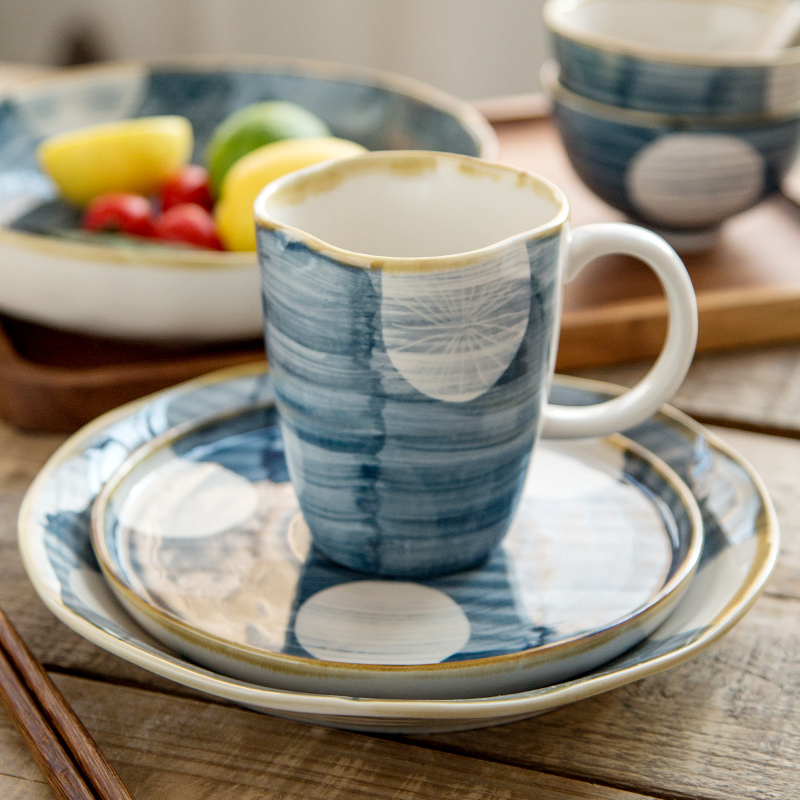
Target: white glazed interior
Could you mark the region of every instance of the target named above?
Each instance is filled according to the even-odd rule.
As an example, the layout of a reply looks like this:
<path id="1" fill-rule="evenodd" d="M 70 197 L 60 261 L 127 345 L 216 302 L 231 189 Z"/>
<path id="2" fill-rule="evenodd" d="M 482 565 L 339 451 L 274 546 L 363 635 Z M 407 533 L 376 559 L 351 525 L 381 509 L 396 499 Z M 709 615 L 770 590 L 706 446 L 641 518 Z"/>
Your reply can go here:
<path id="1" fill-rule="evenodd" d="M 485 248 L 515 236 L 556 225 L 566 216 L 566 203 L 557 189 L 539 178 L 517 170 L 462 157 L 428 153 L 385 153 L 368 155 L 297 173 L 274 183 L 256 200 L 256 216 L 266 222 L 288 227 L 323 246 L 379 258 L 428 258 L 454 255 Z"/>
<path id="2" fill-rule="evenodd" d="M 556 30 L 579 40 L 593 40 L 598 37 L 625 45 L 681 53 L 695 53 L 738 56 L 756 51 L 760 42 L 785 6 L 784 2 L 768 0 L 556 0 L 548 5 L 547 20 Z"/>

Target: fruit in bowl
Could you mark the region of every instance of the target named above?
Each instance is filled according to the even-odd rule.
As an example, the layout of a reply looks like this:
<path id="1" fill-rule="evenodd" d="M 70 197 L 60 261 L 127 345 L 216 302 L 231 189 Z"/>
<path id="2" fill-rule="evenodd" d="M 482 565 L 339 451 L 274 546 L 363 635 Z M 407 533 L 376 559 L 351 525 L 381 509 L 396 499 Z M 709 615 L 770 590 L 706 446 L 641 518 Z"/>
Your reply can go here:
<path id="1" fill-rule="evenodd" d="M 173 245 L 149 238 L 81 230 L 82 208 L 61 199 L 56 183 L 40 168 L 36 150 L 47 139 L 76 129 L 149 117 L 181 116 L 191 123 L 193 135 L 190 163 L 206 166 L 206 150 L 216 130 L 242 107 L 265 102 L 292 102 L 321 119 L 334 138 L 349 140 L 368 150 L 409 149 L 440 150 L 490 158 L 497 155 L 497 139 L 487 122 L 468 104 L 424 84 L 402 77 L 359 68 L 288 59 L 251 58 L 221 60 L 217 58 L 100 66 L 70 70 L 22 86 L 0 99 L 0 312 L 63 329 L 117 338 L 193 344 L 260 337 L 262 321 L 256 254 Z"/>
<path id="2" fill-rule="evenodd" d="M 257 194 L 268 182 L 292 171 L 329 159 L 350 156 L 366 150 L 360 144 L 331 136 L 328 127 L 315 115 L 292 102 L 276 101 L 248 105 L 226 118 L 215 130 L 204 154 L 208 168 L 187 162 L 192 150 L 193 132 L 190 120 L 178 116 L 141 118 L 80 128 L 44 140 L 37 149 L 38 162 L 58 187 L 62 200 L 86 208 L 81 219 L 81 229 L 92 232 L 109 232 L 216 250 L 256 251 L 256 240 L 252 209 Z M 215 196 L 221 200 L 215 209 Z"/>
<path id="3" fill-rule="evenodd" d="M 125 192 L 146 194 L 158 190 L 170 176 L 188 161 L 193 148 L 193 130 L 189 120 L 181 116 L 172 115 L 142 118 L 82 127 L 47 138 L 37 147 L 37 156 L 42 169 L 53 179 L 63 199 L 82 206 L 99 195 L 111 192 Z"/>
<path id="4" fill-rule="evenodd" d="M 288 173 L 326 160 L 347 157 L 366 152 L 364 147 L 351 141 L 329 136 L 309 139 L 286 139 L 261 146 L 246 154 L 233 164 L 222 181 L 219 200 L 214 210 L 220 235 L 226 247 L 231 250 L 252 251 L 256 249 L 255 223 L 252 211 L 255 200 L 262 188 L 273 180 Z"/>
<path id="5" fill-rule="evenodd" d="M 331 135 L 330 129 L 320 118 L 297 104 L 283 101 L 274 101 L 251 104 L 235 112 L 217 127 L 206 149 L 206 158 L 214 191 L 219 193 L 224 177 L 236 161 L 259 147 L 286 139 L 322 137 Z"/>

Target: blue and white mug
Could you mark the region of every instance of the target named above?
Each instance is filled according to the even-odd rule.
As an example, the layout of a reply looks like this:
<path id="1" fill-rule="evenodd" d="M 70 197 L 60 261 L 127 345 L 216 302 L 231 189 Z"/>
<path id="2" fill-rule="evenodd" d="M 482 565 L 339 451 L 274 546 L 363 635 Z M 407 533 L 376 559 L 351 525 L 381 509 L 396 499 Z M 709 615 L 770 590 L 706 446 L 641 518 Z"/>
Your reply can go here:
<path id="1" fill-rule="evenodd" d="M 627 224 L 602 224 L 569 231 L 567 201 L 556 186 L 525 171 L 465 156 L 419 151 L 375 152 L 298 171 L 268 184 L 255 202 L 267 348 L 291 478 L 316 547 L 333 560 L 353 569 L 394 577 L 424 577 L 472 568 L 488 558 L 509 527 L 538 434 L 569 438 L 603 435 L 630 427 L 651 415 L 679 387 L 693 356 L 697 330 L 696 302 L 688 275 L 678 256 L 655 234 Z M 599 405 L 569 408 L 547 404 L 558 336 L 562 282 L 572 279 L 587 263 L 607 253 L 626 253 L 644 260 L 659 276 L 669 301 L 670 323 L 663 351 L 647 376 L 624 395 Z"/>

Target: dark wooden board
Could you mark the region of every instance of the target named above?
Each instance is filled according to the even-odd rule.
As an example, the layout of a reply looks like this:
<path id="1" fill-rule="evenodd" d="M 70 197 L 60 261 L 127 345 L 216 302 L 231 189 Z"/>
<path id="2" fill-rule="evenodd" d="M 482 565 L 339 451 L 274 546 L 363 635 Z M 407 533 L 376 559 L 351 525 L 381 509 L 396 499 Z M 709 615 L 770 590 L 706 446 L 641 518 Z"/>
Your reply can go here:
<path id="1" fill-rule="evenodd" d="M 0 316 L 0 417 L 22 429 L 52 432 L 71 432 L 100 414 L 126 402 L 214 370 L 235 364 L 265 359 L 262 341 L 238 342 L 192 350 L 102 339 L 59 331 L 31 323 Z"/>

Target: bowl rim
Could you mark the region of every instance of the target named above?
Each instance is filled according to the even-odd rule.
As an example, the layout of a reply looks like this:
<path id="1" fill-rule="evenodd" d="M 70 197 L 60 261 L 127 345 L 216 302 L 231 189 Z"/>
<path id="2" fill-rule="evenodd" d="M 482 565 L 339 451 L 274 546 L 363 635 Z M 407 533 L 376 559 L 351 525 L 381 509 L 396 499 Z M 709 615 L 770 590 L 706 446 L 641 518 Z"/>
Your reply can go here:
<path id="1" fill-rule="evenodd" d="M 60 69 L 30 77 L 0 93 L 0 103 L 9 100 L 23 101 L 58 85 L 116 74 L 125 75 L 167 70 L 177 72 L 248 70 L 335 80 L 385 89 L 431 106 L 456 118 L 476 144 L 480 158 L 495 159 L 499 151 L 499 141 L 493 128 L 473 104 L 417 79 L 379 69 L 329 61 L 277 56 L 245 55 L 200 55 L 111 61 Z M 22 249 L 52 256 L 103 263 L 126 267 L 227 269 L 256 268 L 256 252 L 215 251 L 196 248 L 128 248 L 82 242 L 13 230 L 0 224 L 0 248 Z"/>
<path id="2" fill-rule="evenodd" d="M 714 114 L 668 113 L 635 109 L 608 104 L 580 94 L 564 86 L 560 79 L 560 68 L 556 60 L 550 59 L 543 63 L 540 72 L 540 79 L 543 90 L 553 103 L 561 104 L 576 111 L 617 123 L 639 127 L 660 128 L 677 128 L 687 130 L 728 129 L 749 129 L 797 121 L 800 117 L 800 102 L 775 112 L 751 112 L 740 114 Z"/>
<path id="3" fill-rule="evenodd" d="M 543 8 L 543 17 L 546 27 L 553 33 L 575 43 L 610 53 L 632 57 L 663 64 L 715 68 L 766 67 L 790 65 L 800 65 L 800 45 L 793 47 L 764 52 L 750 51 L 739 53 L 718 53 L 703 51 L 685 51 L 669 49 L 625 39 L 620 39 L 604 33 L 596 32 L 576 24 L 569 19 L 569 12 L 579 6 L 591 4 L 599 0 L 547 0 Z M 786 0 L 693 0 L 696 4 L 700 2 L 744 6 L 765 10 L 773 8 L 777 10 L 786 5 Z"/>

